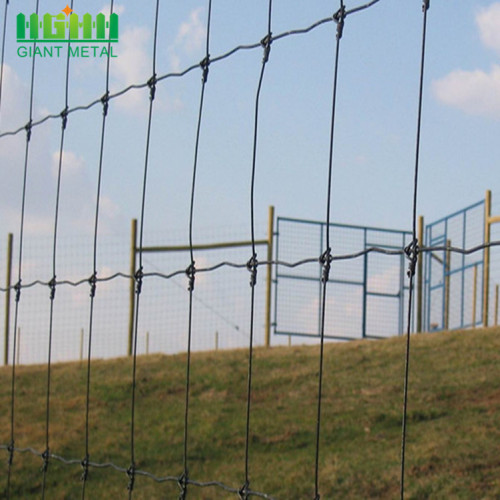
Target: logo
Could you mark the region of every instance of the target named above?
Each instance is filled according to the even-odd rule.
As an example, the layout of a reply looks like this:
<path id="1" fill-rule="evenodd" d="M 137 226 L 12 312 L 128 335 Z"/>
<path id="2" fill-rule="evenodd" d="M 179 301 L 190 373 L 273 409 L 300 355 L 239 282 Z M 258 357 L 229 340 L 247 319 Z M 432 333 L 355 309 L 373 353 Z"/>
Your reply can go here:
<path id="1" fill-rule="evenodd" d="M 113 12 L 108 18 L 101 12 L 94 17 L 88 13 L 79 16 L 68 5 L 59 13 L 54 15 L 47 13 L 40 15 L 33 13 L 28 16 L 22 13 L 17 14 L 17 41 L 19 45 L 17 51 L 19 57 L 59 57 L 66 54 L 61 44 L 69 44 L 69 53 L 70 57 L 86 58 L 91 57 L 117 57 L 113 52 L 113 44 L 119 41 L 119 15 Z M 28 46 L 23 45 L 27 43 L 33 44 Z"/>

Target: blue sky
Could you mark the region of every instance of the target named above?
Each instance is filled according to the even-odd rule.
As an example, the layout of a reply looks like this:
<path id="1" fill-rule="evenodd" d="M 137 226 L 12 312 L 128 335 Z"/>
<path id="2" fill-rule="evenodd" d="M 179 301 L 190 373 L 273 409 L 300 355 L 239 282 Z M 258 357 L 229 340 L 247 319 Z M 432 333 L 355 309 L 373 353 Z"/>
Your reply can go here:
<path id="1" fill-rule="evenodd" d="M 420 0 L 381 0 L 377 5 L 347 18 L 341 48 L 332 197 L 332 221 L 411 230 L 412 199 L 422 16 Z M 482 199 L 487 188 L 493 191 L 493 210 L 500 214 L 500 184 L 498 173 L 500 118 L 500 2 L 489 0 L 451 2 L 432 0 L 429 12 L 422 133 L 418 211 L 430 222 Z M 333 65 L 336 27 L 331 21 L 307 34 L 284 38 L 273 43 L 262 87 L 255 192 L 256 223 L 259 237 L 265 236 L 268 205 L 275 205 L 277 215 L 317 220 L 325 220 Z M 262 59 L 261 48 L 241 52 L 210 66 L 200 140 L 194 219 L 194 241 L 249 238 L 250 232 L 250 184 L 255 96 Z M 190 191 L 202 70 L 197 69 L 182 78 L 165 79 L 157 85 L 152 128 L 145 219 L 145 243 L 187 243 Z M 130 219 L 140 215 L 147 119 L 148 89 L 130 92 L 111 102 L 106 128 L 99 229 L 101 236 L 128 238 Z M 100 105 L 70 114 L 65 141 L 61 192 L 59 237 L 92 240 L 102 109 Z M 58 118 L 34 129 L 31 141 L 25 227 L 27 243 L 52 236 L 61 122 Z M 158 76 L 190 67 L 204 58 L 208 1 L 160 2 L 157 72 Z M 114 3 L 120 18 L 120 36 L 110 66 L 110 86 L 112 93 L 131 84 L 147 82 L 152 73 L 153 26 L 155 2 L 121 2 Z M 240 2 L 213 0 L 210 53 L 213 58 L 239 45 L 256 43 L 264 37 L 267 29 L 267 1 Z M 6 37 L 0 131 L 15 130 L 27 122 L 32 59 L 18 57 L 14 18 L 20 10 L 19 2 L 10 2 Z M 19 232 L 25 133 L 0 139 L 0 236 Z M 35 119 L 64 109 L 65 58 L 36 58 L 34 104 Z M 102 58 L 71 59 L 69 91 L 69 108 L 90 103 L 104 94 L 106 63 Z M 272 34 L 307 26 L 336 12 L 339 3 L 321 0 L 299 2 L 273 0 Z M 109 3 L 101 1 L 74 2 L 75 13 L 109 11 Z M 42 0 L 39 12 L 58 13 L 66 4 Z M 34 12 L 35 2 L 24 1 L 21 12 Z M 72 277 L 89 275 L 90 264 L 74 272 Z M 348 10 L 363 2 L 347 0 Z M 26 264 L 25 273 L 38 271 Z M 101 275 L 115 270 L 108 266 Z"/>

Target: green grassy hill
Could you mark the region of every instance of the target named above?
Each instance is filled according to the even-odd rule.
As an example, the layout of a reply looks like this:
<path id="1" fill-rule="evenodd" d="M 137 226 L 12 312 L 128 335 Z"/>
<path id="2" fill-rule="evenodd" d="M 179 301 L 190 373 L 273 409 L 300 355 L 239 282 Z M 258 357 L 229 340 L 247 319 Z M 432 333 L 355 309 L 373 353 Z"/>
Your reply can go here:
<path id="1" fill-rule="evenodd" d="M 500 499 L 500 330 L 483 330 L 413 336 L 411 353 L 407 452 L 406 499 Z M 320 479 L 321 499 L 398 498 L 405 339 L 326 345 Z M 249 471 L 251 488 L 279 499 L 312 499 L 314 495 L 314 467 L 318 358 L 318 347 L 258 349 L 255 354 Z M 199 481 L 219 481 L 238 489 L 244 481 L 247 351 L 200 353 L 193 355 L 189 436 L 189 478 Z M 185 356 L 154 356 L 138 358 L 136 428 L 136 466 L 157 476 L 180 476 L 182 471 L 185 382 Z M 90 415 L 90 461 L 98 463 L 112 462 L 126 469 L 130 464 L 130 425 L 131 359 L 93 361 Z M 53 365 L 50 429 L 51 452 L 66 459 L 82 459 L 85 452 L 85 363 Z M 45 444 L 46 367 L 30 366 L 17 368 L 15 446 L 43 451 Z M 40 498 L 42 460 L 28 451 L 14 455 L 12 498 Z M 46 498 L 71 499 L 81 497 L 81 467 L 50 460 Z M 86 499 L 127 498 L 127 474 L 109 468 L 91 468 Z M 176 482 L 157 483 L 144 476 L 136 477 L 134 499 L 177 499 L 179 490 Z M 8 444 L 10 433 L 10 368 L 0 369 L 0 444 Z M 188 499 L 221 499 L 238 497 L 215 487 L 190 487 Z M 0 450 L 0 497 L 6 486 L 8 452 Z"/>

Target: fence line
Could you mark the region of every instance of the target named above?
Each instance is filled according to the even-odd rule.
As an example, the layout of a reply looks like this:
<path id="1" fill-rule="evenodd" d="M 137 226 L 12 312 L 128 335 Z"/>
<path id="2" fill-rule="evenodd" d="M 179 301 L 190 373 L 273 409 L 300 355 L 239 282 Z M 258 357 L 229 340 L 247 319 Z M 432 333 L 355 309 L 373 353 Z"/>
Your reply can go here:
<path id="1" fill-rule="evenodd" d="M 272 323 L 274 330 L 278 335 L 273 337 L 273 344 L 281 344 L 281 337 L 289 333 L 287 326 L 310 324 L 311 312 L 306 313 L 299 306 L 300 302 L 307 303 L 315 293 L 321 277 L 317 274 L 321 268 L 319 249 L 313 248 L 301 247 L 309 258 L 301 259 L 300 250 L 285 254 L 286 246 L 293 248 L 293 235 L 287 236 L 287 230 L 278 225 L 278 232 L 281 232 L 282 245 L 274 259 L 259 261 L 258 268 L 270 267 L 279 274 L 271 280 L 275 283 L 273 319 Z M 223 302 L 233 296 L 236 290 L 231 293 L 223 293 L 222 287 L 227 287 L 238 275 L 246 270 L 246 262 L 244 258 L 245 247 L 226 251 L 216 248 L 212 250 L 199 251 L 205 265 L 196 270 L 200 278 L 211 275 L 210 283 L 217 287 L 210 292 L 203 283 L 194 299 L 205 312 L 205 322 L 210 321 L 204 330 L 210 339 L 196 346 L 197 350 L 211 348 L 215 331 L 219 330 L 220 348 L 241 346 L 240 341 L 231 342 L 227 336 L 231 331 L 241 340 L 249 337 L 241 322 L 241 313 L 237 316 L 223 306 Z M 105 323 L 107 331 L 107 344 L 94 344 L 94 354 L 99 357 L 123 356 L 128 353 L 126 332 L 130 330 L 130 319 L 126 321 L 126 312 L 130 307 L 125 295 L 130 288 L 135 295 L 135 277 L 128 271 L 119 271 L 120 267 L 125 267 L 127 257 L 125 239 L 113 242 L 113 246 L 104 238 L 101 242 L 101 246 L 113 251 L 112 258 L 118 265 L 118 271 L 107 275 L 102 274 L 96 280 L 96 285 L 100 284 L 108 288 L 101 300 L 101 306 L 105 307 L 109 321 Z M 391 269 L 391 260 L 395 259 L 398 270 L 405 255 L 403 246 L 390 248 L 396 241 L 384 243 L 384 246 L 363 248 L 362 241 L 360 251 L 356 252 L 356 241 L 346 247 L 336 246 L 339 253 L 332 254 L 333 285 L 345 275 L 346 268 L 351 274 L 351 280 L 358 276 L 363 283 L 363 263 L 367 261 L 378 266 L 379 259 L 384 259 L 379 263 L 384 267 L 374 267 L 375 275 L 368 274 L 369 291 L 376 293 L 392 293 L 398 282 L 397 272 L 384 278 L 387 269 Z M 69 280 L 63 274 L 55 282 L 59 291 L 59 314 L 60 320 L 57 325 L 56 338 L 61 339 L 60 330 L 64 331 L 64 344 L 58 340 L 55 360 L 59 361 L 80 359 L 81 329 L 85 330 L 84 341 L 88 342 L 88 328 L 83 326 L 86 320 L 79 305 L 88 296 L 86 292 L 89 286 L 89 277 L 78 277 L 74 280 Z M 149 303 L 152 297 L 148 290 L 158 294 L 165 294 L 165 284 L 170 283 L 171 292 L 168 300 L 174 308 L 178 308 L 174 293 L 185 286 L 177 279 L 185 277 L 185 269 L 174 267 L 180 263 L 186 251 L 178 250 L 184 245 L 171 245 L 172 252 L 157 253 L 155 249 L 166 250 L 169 246 L 154 245 L 145 247 L 145 265 L 148 269 L 144 274 L 143 280 L 146 284 L 145 290 L 148 295 L 144 300 Z M 182 351 L 179 344 L 170 347 L 155 340 L 155 333 L 161 324 L 170 325 L 167 330 L 173 332 L 180 338 L 180 316 L 162 317 L 158 309 L 148 308 L 146 315 L 159 319 L 145 323 L 140 329 L 150 331 L 150 352 L 160 351 L 172 353 Z M 25 295 L 27 308 L 36 311 L 48 320 L 50 316 L 42 314 L 46 298 L 45 292 L 50 289 L 50 279 L 22 283 L 21 290 L 31 293 Z M 38 363 L 42 361 L 37 355 L 39 342 L 34 336 L 35 330 L 39 327 L 40 321 L 34 323 L 27 317 L 20 319 L 19 325 L 24 331 L 25 345 L 32 345 L 34 349 L 30 358 L 28 352 L 23 350 L 21 363 Z M 473 257 L 487 246 L 481 244 L 470 248 L 454 247 L 448 249 L 445 245 L 429 247 L 424 245 L 419 251 L 423 261 L 428 260 L 430 255 L 440 255 L 448 252 L 452 255 Z M 476 313 L 476 325 L 481 324 L 481 319 L 474 310 L 474 305 L 480 298 L 480 273 L 476 273 L 476 301 L 470 299 L 474 294 L 474 276 L 465 282 L 469 291 L 465 294 L 464 317 L 468 320 Z M 368 304 L 367 333 L 376 336 L 376 324 L 386 325 L 388 332 L 391 324 L 396 328 L 393 333 L 398 334 L 394 321 L 377 310 L 378 304 Z M 268 293 L 267 289 L 259 293 L 261 302 L 259 316 L 263 318 L 261 328 L 265 335 L 258 341 L 262 345 L 268 345 L 267 334 L 267 301 Z M 460 281 L 451 281 L 450 296 L 459 302 L 450 301 L 451 317 L 460 318 L 460 309 L 453 311 L 454 303 L 460 308 Z M 4 344 L 10 344 L 8 358 L 12 358 L 13 329 L 5 330 L 5 324 L 13 318 L 7 307 L 7 313 L 4 317 Z M 339 319 L 331 316 L 336 309 L 330 304 L 328 323 L 337 329 L 333 332 L 329 331 L 325 337 L 329 338 L 342 325 Z M 356 338 L 358 325 L 361 324 L 362 315 L 351 324 L 348 317 L 342 319 L 349 333 L 352 329 L 352 338 Z M 304 294 L 302 283 L 309 283 L 300 277 L 311 274 L 312 295 Z M 296 236 L 304 241 L 314 242 L 309 231 Z M 171 256 L 168 260 L 173 267 L 165 273 L 165 264 L 162 255 Z M 0 289 L 6 296 L 11 292 L 15 292 L 15 284 Z M 491 322 L 495 316 L 495 301 L 492 299 L 489 314 Z M 86 253 L 86 248 L 72 242 L 79 255 Z M 334 296 L 348 286 L 341 283 L 333 291 Z M 497 269 L 492 269 L 492 280 L 498 281 Z M 495 249 L 498 245 L 498 241 L 492 241 L 487 247 Z M 220 260 L 221 252 L 228 252 L 227 259 Z M 74 296 L 75 303 L 68 302 L 68 293 Z M 209 243 L 198 247 L 212 246 L 219 247 L 218 243 Z M 352 263 L 347 267 L 335 268 L 348 261 Z M 442 276 L 437 267 L 432 273 L 438 277 Z M 58 243 L 63 249 L 67 241 L 62 239 Z M 424 331 L 432 331 L 439 329 L 437 325 Z M 347 233 L 338 235 L 345 242 Z M 101 307 L 99 306 L 96 315 L 101 316 Z M 264 246 L 265 239 L 256 240 Z M 455 323 L 449 326 L 454 328 L 461 327 Z M 491 292 L 493 295 L 496 287 L 493 283 Z M 374 294 L 373 299 L 377 301 L 382 300 Z M 6 276 L 9 269 L 6 265 L 4 271 Z M 213 300 L 214 294 L 222 299 Z M 280 236 L 275 235 L 278 246 Z M 456 273 L 454 267 L 451 271 L 453 277 Z M 474 267 L 468 270 L 473 276 Z M 384 241 L 377 237 L 375 243 Z M 98 323 L 103 323 L 105 318 L 100 318 Z M 32 260 L 31 248 L 27 248 Z M 42 243 L 35 243 L 37 249 Z M 389 297 L 386 302 L 395 301 Z M 270 282 L 266 279 L 266 288 Z M 388 335 L 384 329 L 383 336 Z M 15 359 L 19 359 L 18 351 Z M 359 300 L 361 305 L 362 299 L 360 295 Z M 442 305 L 439 310 L 442 315 Z"/>

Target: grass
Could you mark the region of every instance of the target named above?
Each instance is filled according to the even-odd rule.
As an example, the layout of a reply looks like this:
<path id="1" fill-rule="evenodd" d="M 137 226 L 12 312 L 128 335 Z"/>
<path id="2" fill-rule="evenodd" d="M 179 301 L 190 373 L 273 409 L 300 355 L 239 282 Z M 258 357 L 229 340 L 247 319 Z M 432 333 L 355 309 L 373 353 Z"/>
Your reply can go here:
<path id="1" fill-rule="evenodd" d="M 500 499 L 500 329 L 481 330 L 413 336 L 410 369 L 405 499 Z M 371 342 L 367 341 L 326 345 L 320 457 L 320 499 L 399 498 L 400 455 L 405 338 Z M 314 465 L 318 369 L 318 347 L 288 347 L 255 350 L 249 463 L 250 487 L 279 499 L 314 499 Z M 247 352 L 243 351 L 200 353 L 193 354 L 188 445 L 189 478 L 199 481 L 219 481 L 238 489 L 244 482 Z M 185 355 L 138 357 L 135 447 L 136 467 L 158 476 L 181 476 L 183 463 L 185 376 Z M 126 469 L 130 464 L 130 427 L 131 359 L 118 359 L 92 362 L 89 444 L 90 461 L 100 463 L 112 462 Z M 53 365 L 50 425 L 50 452 L 63 457 L 81 460 L 85 453 L 85 364 L 69 363 Z M 15 447 L 31 447 L 42 452 L 45 448 L 46 366 L 29 366 L 17 368 L 15 411 Z M 27 452 L 14 454 L 11 498 L 40 498 L 42 459 Z M 46 498 L 67 499 L 81 498 L 81 467 L 51 460 L 48 471 Z M 110 469 L 91 468 L 87 488 L 87 499 L 127 498 L 127 475 Z M 134 499 L 178 499 L 179 488 L 175 482 L 158 483 L 140 475 L 135 482 Z M 10 443 L 10 368 L 0 369 L 0 443 Z M 216 487 L 190 488 L 188 498 L 205 500 L 237 497 Z M 8 454 L 0 449 L 0 497 L 6 485 Z"/>

